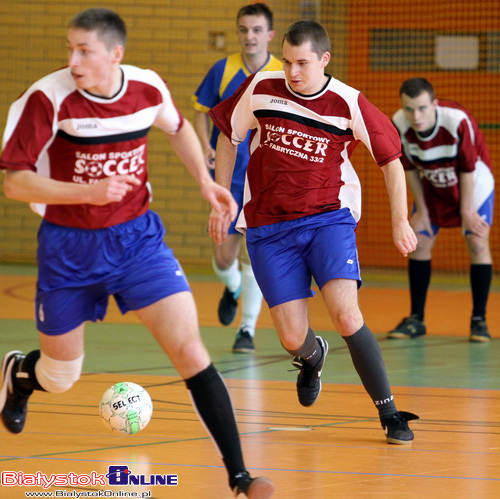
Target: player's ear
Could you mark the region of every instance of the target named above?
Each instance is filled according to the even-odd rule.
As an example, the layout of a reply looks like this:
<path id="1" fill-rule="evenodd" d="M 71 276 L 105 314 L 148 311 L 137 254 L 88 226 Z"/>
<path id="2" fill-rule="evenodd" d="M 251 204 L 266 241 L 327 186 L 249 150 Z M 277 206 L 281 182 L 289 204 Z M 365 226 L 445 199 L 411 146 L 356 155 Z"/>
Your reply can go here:
<path id="1" fill-rule="evenodd" d="M 124 55 L 124 47 L 121 45 L 115 45 L 115 46 L 112 50 L 112 62 L 115 63 L 119 64 L 122 60 Z"/>
<path id="2" fill-rule="evenodd" d="M 275 35 L 275 31 L 274 30 L 270 30 L 268 33 L 268 42 L 272 41 Z"/>
<path id="3" fill-rule="evenodd" d="M 326 51 L 327 52 L 324 52 L 321 58 L 322 66 L 325 67 L 329 64 L 331 57 L 331 56 L 330 52 Z"/>

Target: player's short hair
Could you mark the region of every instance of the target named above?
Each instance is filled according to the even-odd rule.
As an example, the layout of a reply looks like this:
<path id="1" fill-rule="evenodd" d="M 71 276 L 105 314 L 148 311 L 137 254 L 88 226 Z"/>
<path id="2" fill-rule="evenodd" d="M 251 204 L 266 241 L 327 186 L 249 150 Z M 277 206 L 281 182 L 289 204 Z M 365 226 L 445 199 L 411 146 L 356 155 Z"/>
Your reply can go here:
<path id="1" fill-rule="evenodd" d="M 409 79 L 405 80 L 401 85 L 399 93 L 400 97 L 404 94 L 411 98 L 415 98 L 419 96 L 422 92 L 426 92 L 430 95 L 430 100 L 433 101 L 435 97 L 434 89 L 431 83 L 424 78 L 420 77 L 416 77 Z"/>
<path id="2" fill-rule="evenodd" d="M 270 32 L 273 28 L 273 13 L 267 5 L 263 3 L 256 3 L 247 5 L 240 8 L 237 14 L 236 19 L 237 24 L 242 16 L 263 16 L 266 18 L 268 25 L 268 29 Z"/>
<path id="3" fill-rule="evenodd" d="M 329 36 L 325 28 L 319 23 L 313 20 L 300 20 L 289 26 L 284 35 L 283 40 L 283 44 L 285 41 L 292 46 L 299 46 L 310 41 L 312 49 L 318 56 L 318 58 L 321 58 L 325 52 L 329 52 L 331 48 L 331 44 Z"/>
<path id="4" fill-rule="evenodd" d="M 73 28 L 82 29 L 88 31 L 96 31 L 100 40 L 103 41 L 108 49 L 112 49 L 117 45 L 125 46 L 127 38 L 127 31 L 125 23 L 119 15 L 110 9 L 104 8 L 89 8 L 75 15 L 68 23 L 68 28 Z"/>

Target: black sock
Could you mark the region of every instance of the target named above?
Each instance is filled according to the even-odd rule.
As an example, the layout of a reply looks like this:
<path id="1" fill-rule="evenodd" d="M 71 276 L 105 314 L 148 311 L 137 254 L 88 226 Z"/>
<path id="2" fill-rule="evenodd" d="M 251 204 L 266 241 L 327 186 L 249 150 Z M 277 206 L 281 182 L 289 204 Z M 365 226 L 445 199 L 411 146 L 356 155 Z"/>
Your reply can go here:
<path id="1" fill-rule="evenodd" d="M 357 332 L 350 336 L 343 337 L 349 349 L 354 366 L 359 375 L 363 385 L 375 404 L 379 412 L 381 418 L 394 414 L 397 410 L 389 383 L 381 350 L 373 334 L 365 323 Z"/>
<path id="2" fill-rule="evenodd" d="M 486 315 L 486 307 L 489 294 L 492 277 L 492 264 L 471 264 L 470 269 L 470 278 L 473 306 L 472 316 L 484 320 Z"/>
<path id="3" fill-rule="evenodd" d="M 27 395 L 31 394 L 33 390 L 38 390 L 45 391 L 40 385 L 36 379 L 35 368 L 36 363 L 40 357 L 40 350 L 35 350 L 30 352 L 22 359 L 15 363 L 12 374 L 13 385 L 16 390 Z"/>
<path id="4" fill-rule="evenodd" d="M 411 301 L 411 315 L 423 321 L 424 316 L 424 311 L 427 293 L 430 281 L 431 273 L 431 260 L 422 260 L 424 261 L 410 259 L 408 266 L 409 281 Z"/>
<path id="5" fill-rule="evenodd" d="M 222 456 L 229 475 L 229 480 L 238 473 L 245 471 L 239 434 L 237 428 L 232 403 L 227 388 L 220 375 L 211 363 L 206 369 L 185 381 L 187 387 L 190 392 L 194 405 L 200 418 L 205 425 L 216 444 Z"/>
<path id="6" fill-rule="evenodd" d="M 313 330 L 309 328 L 305 339 L 303 344 L 300 348 L 296 350 L 292 350 L 286 349 L 288 353 L 295 357 L 299 357 L 309 364 L 315 366 L 321 358 L 322 350 L 317 340 Z"/>

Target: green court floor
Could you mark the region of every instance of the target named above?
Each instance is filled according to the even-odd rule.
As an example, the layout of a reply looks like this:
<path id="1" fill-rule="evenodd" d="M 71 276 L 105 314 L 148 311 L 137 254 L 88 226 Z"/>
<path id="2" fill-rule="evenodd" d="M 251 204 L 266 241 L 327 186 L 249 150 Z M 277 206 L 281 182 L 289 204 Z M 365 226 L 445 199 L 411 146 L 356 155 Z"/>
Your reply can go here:
<path id="1" fill-rule="evenodd" d="M 493 340 L 490 344 L 473 344 L 468 342 L 466 337 L 433 336 L 409 341 L 388 340 L 382 335 L 376 335 L 383 352 L 392 386 L 461 388 L 474 389 L 500 389 L 500 341 Z M 140 325 L 102 323 L 87 325 L 84 373 L 111 373 L 163 375 L 176 375 L 173 367 L 145 328 Z M 234 328 L 206 327 L 202 329 L 202 336 L 216 366 L 228 379 L 257 379 L 296 382 L 296 372 L 291 370 L 290 356 L 282 349 L 274 329 L 258 329 L 255 341 L 257 350 L 253 355 L 230 353 L 235 332 Z M 322 376 L 323 383 L 360 384 L 359 379 L 352 365 L 345 343 L 338 334 L 330 331 L 316 331 L 330 342 L 330 349 Z M 2 353 L 14 349 L 29 351 L 38 345 L 33 321 L 15 320 L 0 320 Z"/>

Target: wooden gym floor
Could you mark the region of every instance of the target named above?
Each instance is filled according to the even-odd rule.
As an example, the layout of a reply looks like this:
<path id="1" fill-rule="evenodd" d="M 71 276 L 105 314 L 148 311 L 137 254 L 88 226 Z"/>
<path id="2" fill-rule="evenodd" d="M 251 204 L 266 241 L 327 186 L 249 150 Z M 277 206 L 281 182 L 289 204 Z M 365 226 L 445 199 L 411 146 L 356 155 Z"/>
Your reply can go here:
<path id="1" fill-rule="evenodd" d="M 274 481 L 277 499 L 382 497 L 387 498 L 500 498 L 500 291 L 494 284 L 488 307 L 488 324 L 495 339 L 489 344 L 470 344 L 467 340 L 471 298 L 466 282 L 444 281 L 431 285 L 426 317 L 428 337 L 410 341 L 386 340 L 384 333 L 408 313 L 408 293 L 404 275 L 371 275 L 365 272 L 359 300 L 367 323 L 375 333 L 383 352 L 398 409 L 417 413 L 421 419 L 412 423 L 416 439 L 411 446 L 387 445 L 372 403 L 360 385 L 343 340 L 332 329 L 319 295 L 310 300 L 312 327 L 330 342 L 330 351 L 322 374 L 323 388 L 319 401 L 309 409 L 298 405 L 295 389 L 296 371 L 291 372 L 290 358 L 280 346 L 265 306 L 259 320 L 255 355 L 235 355 L 230 352 L 238 321 L 226 329 L 217 323 L 216 308 L 223 286 L 207 276 L 192 276 L 190 280 L 198 306 L 202 334 L 216 367 L 223 373 L 233 400 L 247 466 L 253 475 L 266 475 Z M 145 329 L 132 315 L 121 317 L 113 303 L 104 324 L 88 324 L 83 377 L 69 392 L 58 395 L 34 392 L 24 433 L 12 436 L 0 426 L 0 472 L 4 478 L 37 475 L 74 475 L 81 484 L 52 487 L 3 485 L 0 497 L 13 499 L 29 497 L 25 492 L 50 492 L 49 497 L 113 497 L 194 498 L 217 499 L 231 497 L 223 467 L 215 447 L 197 418 L 183 383 Z M 2 355 L 13 348 L 28 351 L 37 346 L 31 310 L 35 281 L 34 270 L 28 267 L 0 266 L 0 326 Z M 147 428 L 135 436 L 112 435 L 101 423 L 97 414 L 100 396 L 112 383 L 131 380 L 147 388 L 154 402 L 154 416 Z M 144 485 L 85 485 L 87 474 L 107 475 L 109 465 L 126 465 L 134 476 L 144 475 Z M 178 486 L 149 485 L 156 475 L 178 474 Z"/>

